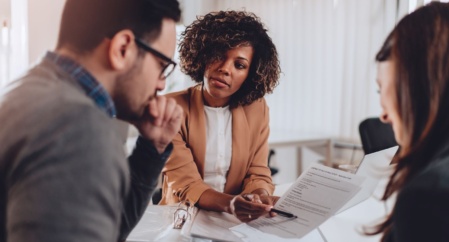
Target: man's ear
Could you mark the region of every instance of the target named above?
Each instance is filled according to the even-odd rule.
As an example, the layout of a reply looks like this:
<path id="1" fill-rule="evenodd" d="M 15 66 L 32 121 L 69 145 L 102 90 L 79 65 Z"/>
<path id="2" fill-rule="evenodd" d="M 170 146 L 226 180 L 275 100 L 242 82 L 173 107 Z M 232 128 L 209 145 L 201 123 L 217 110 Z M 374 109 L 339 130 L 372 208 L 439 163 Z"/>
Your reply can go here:
<path id="1" fill-rule="evenodd" d="M 128 69 L 129 67 L 133 65 L 138 53 L 137 47 L 134 41 L 135 37 L 132 31 L 128 30 L 123 30 L 116 33 L 112 38 L 110 42 L 109 51 L 108 55 L 111 66 L 114 70 L 120 71 Z"/>

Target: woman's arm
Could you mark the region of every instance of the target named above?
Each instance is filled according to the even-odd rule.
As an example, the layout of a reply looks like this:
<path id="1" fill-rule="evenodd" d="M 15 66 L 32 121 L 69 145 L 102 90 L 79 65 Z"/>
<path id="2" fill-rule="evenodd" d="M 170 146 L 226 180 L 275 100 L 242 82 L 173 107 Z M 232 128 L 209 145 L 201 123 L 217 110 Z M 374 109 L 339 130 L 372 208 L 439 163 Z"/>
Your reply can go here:
<path id="1" fill-rule="evenodd" d="M 199 171 L 200 170 L 195 161 L 190 146 L 185 141 L 184 134 L 187 133 L 182 130 L 175 137 L 173 140 L 173 151 L 163 170 L 164 179 L 163 184 L 163 197 L 161 203 L 164 204 L 172 204 L 181 201 L 189 201 L 192 203 L 196 204 L 201 196 L 207 190 L 212 188 L 204 182 Z"/>

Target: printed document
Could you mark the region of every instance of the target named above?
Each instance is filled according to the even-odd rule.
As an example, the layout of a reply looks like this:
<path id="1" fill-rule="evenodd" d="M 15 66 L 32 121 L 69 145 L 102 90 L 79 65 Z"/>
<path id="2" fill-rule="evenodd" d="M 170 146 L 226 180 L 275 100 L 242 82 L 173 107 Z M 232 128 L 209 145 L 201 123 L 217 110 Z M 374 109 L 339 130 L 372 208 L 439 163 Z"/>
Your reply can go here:
<path id="1" fill-rule="evenodd" d="M 252 227 L 267 233 L 273 234 L 285 238 L 300 238 L 312 231 L 333 215 L 361 189 L 359 185 L 366 178 L 317 164 L 309 167 L 296 181 L 279 200 L 275 206 L 276 209 L 291 213 L 297 216 L 297 218 L 287 218 L 279 215 L 275 217 L 264 217 L 255 220 L 247 224 Z"/>
<path id="2" fill-rule="evenodd" d="M 197 238 L 209 239 L 213 241 L 251 242 L 270 242 L 274 241 L 279 242 L 325 242 L 318 230 L 316 229 L 307 235 L 300 239 L 299 238 L 291 239 L 282 238 L 278 236 L 262 232 L 239 221 L 236 217 L 230 214 L 201 210 L 197 213 L 190 231 L 190 236 Z"/>

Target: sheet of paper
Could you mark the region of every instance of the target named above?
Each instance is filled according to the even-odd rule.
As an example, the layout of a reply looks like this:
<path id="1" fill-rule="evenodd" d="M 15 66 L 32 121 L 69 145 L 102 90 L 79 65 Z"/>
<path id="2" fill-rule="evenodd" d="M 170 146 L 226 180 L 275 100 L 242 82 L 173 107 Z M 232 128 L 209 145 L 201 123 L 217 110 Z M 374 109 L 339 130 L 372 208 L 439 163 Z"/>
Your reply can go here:
<path id="1" fill-rule="evenodd" d="M 242 223 L 232 215 L 225 213 L 220 213 L 200 210 L 197 214 L 190 230 L 191 237 L 203 238 L 221 241 L 246 242 L 252 242 L 256 241 L 261 242 L 270 242 L 274 241 L 279 242 L 324 242 L 323 238 L 317 229 L 300 239 L 286 239 L 272 234 L 268 234 Z"/>
<path id="2" fill-rule="evenodd" d="M 367 199 L 371 196 L 378 185 L 379 181 L 383 179 L 388 179 L 392 171 L 390 165 L 392 159 L 398 149 L 398 146 L 389 148 L 373 153 L 365 155 L 359 166 L 357 170 L 356 175 L 361 176 L 366 178 L 361 185 L 361 190 L 349 201 L 337 212 L 337 214 L 342 212 Z"/>
<path id="3" fill-rule="evenodd" d="M 301 238 L 282 238 L 278 236 L 272 234 L 268 234 L 254 228 L 244 223 L 236 226 L 229 229 L 233 232 L 244 242 L 255 242 L 253 241 L 262 242 L 274 242 L 272 241 L 281 242 L 325 242 L 321 234 L 318 229 L 316 229 L 309 233 L 305 236 Z"/>
<path id="4" fill-rule="evenodd" d="M 237 242 L 243 241 L 228 229 L 242 223 L 238 219 L 230 214 L 226 213 L 222 213 L 214 212 L 210 211 L 200 210 L 195 217 L 192 225 L 190 231 L 191 236 L 194 237 L 210 239 L 221 241 L 230 241 Z"/>
<path id="5" fill-rule="evenodd" d="M 314 164 L 305 171 L 278 201 L 275 206 L 276 209 L 287 211 L 299 217 L 297 218 L 287 218 L 279 215 L 272 218 L 268 217 L 260 218 L 249 223 L 250 226 L 267 233 L 273 234 L 283 238 L 300 238 L 312 231 L 334 214 L 361 189 L 359 185 L 363 182 L 364 178 L 359 176 L 318 164 Z"/>
<path id="6" fill-rule="evenodd" d="M 137 225 L 132 231 L 128 237 L 126 241 L 129 242 L 143 242 L 156 241 L 167 236 L 168 233 L 172 230 L 173 226 L 173 214 L 177 207 L 178 206 L 148 206 L 141 219 Z"/>

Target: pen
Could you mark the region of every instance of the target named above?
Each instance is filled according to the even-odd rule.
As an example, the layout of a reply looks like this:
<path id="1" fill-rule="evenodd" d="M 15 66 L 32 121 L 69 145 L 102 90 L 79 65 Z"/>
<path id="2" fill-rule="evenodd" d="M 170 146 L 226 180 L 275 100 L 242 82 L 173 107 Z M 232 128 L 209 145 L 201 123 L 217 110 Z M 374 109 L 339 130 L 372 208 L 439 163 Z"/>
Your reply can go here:
<path id="1" fill-rule="evenodd" d="M 274 212 L 282 216 L 290 218 L 297 218 L 297 216 L 287 212 L 283 211 L 273 208 L 270 211 L 270 212 Z"/>

